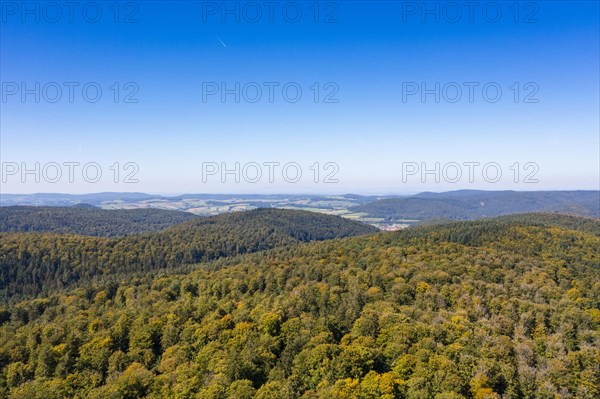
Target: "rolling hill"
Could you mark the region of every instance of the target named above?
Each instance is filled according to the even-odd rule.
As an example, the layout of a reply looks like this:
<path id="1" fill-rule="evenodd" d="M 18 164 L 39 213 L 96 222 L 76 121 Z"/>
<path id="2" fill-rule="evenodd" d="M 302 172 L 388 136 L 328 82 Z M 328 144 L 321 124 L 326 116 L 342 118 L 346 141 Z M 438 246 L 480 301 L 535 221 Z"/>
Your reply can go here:
<path id="1" fill-rule="evenodd" d="M 7 299 L 22 295 L 34 295 L 66 287 L 78 282 L 159 270 L 170 270 L 222 257 L 267 250 L 272 248 L 305 242 L 332 239 L 377 232 L 376 228 L 362 223 L 312 212 L 271 209 L 259 209 L 252 211 L 234 213 L 202 218 L 198 217 L 157 232 L 114 238 L 95 237 L 70 234 L 42 233 L 0 233 L 0 296 Z M 69 212 L 87 214 L 87 208 L 72 208 Z"/>
<path id="2" fill-rule="evenodd" d="M 71 207 L 29 206 L 20 206 L 0 207 L 0 232 L 41 232 L 66 233 L 91 236 L 110 237 L 158 231 L 175 224 L 191 220 L 197 217 L 191 213 L 157 209 L 131 209 L 105 210 L 89 206 L 76 205 Z"/>
<path id="3" fill-rule="evenodd" d="M 101 192 L 103 193 L 81 194 L 42 193 L 30 194 L 0 194 L 0 206 L 7 206 L 27 205 L 32 206 L 58 206 L 67 207 L 83 203 L 95 205 L 99 205 L 103 202 L 108 201 L 119 201 L 126 202 L 141 201 L 163 197 L 143 193 L 131 192 Z"/>
<path id="4" fill-rule="evenodd" d="M 369 217 L 382 218 L 389 221 L 400 220 L 420 220 L 443 219 L 466 220 L 520 213 L 543 212 L 557 212 L 582 216 L 600 217 L 600 191 L 550 191 L 530 192 L 461 190 L 452 192 L 438 193 L 422 193 L 410 197 L 382 199 L 350 208 L 350 211 L 366 213 Z"/>

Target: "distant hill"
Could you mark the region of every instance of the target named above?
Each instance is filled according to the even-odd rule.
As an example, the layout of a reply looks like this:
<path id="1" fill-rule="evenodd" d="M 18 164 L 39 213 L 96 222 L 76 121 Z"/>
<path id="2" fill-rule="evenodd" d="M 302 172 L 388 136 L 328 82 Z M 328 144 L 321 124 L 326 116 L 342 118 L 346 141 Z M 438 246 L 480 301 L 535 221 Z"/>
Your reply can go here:
<path id="1" fill-rule="evenodd" d="M 0 194 L 0 206 L 28 205 L 39 206 L 70 206 L 82 203 L 87 203 L 93 205 L 99 205 L 105 201 L 120 201 L 127 202 L 140 201 L 158 198 L 164 198 L 161 196 L 135 192 L 130 193 L 108 192 L 102 192 L 102 193 L 82 194 L 39 193 L 35 194 Z"/>
<path id="2" fill-rule="evenodd" d="M 134 209 L 106 210 L 95 208 L 89 204 L 79 204 L 72 207 L 44 207 L 24 206 L 0 207 L 0 232 L 40 232 L 67 233 L 90 236 L 111 237 L 158 231 L 175 224 L 191 220 L 198 217 L 190 213 L 177 211 L 154 209 Z"/>
<path id="3" fill-rule="evenodd" d="M 422 220 L 437 219 L 466 220 L 520 213 L 541 212 L 558 212 L 582 216 L 600 217 L 600 191 L 547 191 L 533 192 L 460 190 L 452 192 L 440 193 L 422 193 L 410 197 L 382 199 L 350 208 L 351 212 L 364 212 L 370 217 L 383 218 L 389 221 L 408 219 Z"/>
<path id="4" fill-rule="evenodd" d="M 581 217 L 559 213 L 524 213 L 518 214 L 507 215 L 491 218 L 485 218 L 474 221 L 463 221 L 443 219 L 433 219 L 420 223 L 412 224 L 411 229 L 405 230 L 411 234 L 415 232 L 419 234 L 424 234 L 428 231 L 443 229 L 445 225 L 456 226 L 467 223 L 471 226 L 475 226 L 479 223 L 484 224 L 493 222 L 496 225 L 512 225 L 516 224 L 534 227 L 556 227 L 569 230 L 574 230 L 589 233 L 600 237 L 600 222 L 598 218 L 588 217 Z"/>
<path id="5" fill-rule="evenodd" d="M 199 217 L 158 232 L 134 235 L 118 238 L 105 238 L 66 234 L 44 233 L 0 233 L 0 297 L 8 298 L 17 295 L 33 295 L 67 287 L 77 282 L 153 271 L 179 269 L 183 266 L 234 255 L 256 252 L 303 242 L 327 240 L 377 232 L 377 228 L 358 222 L 313 212 L 271 209 L 258 209 L 251 211 L 225 214 L 212 217 Z M 80 208 L 76 212 L 84 212 L 89 210 Z"/>
<path id="6" fill-rule="evenodd" d="M 185 194 L 174 196 L 167 196 L 139 193 L 101 192 L 103 193 L 77 194 L 45 193 L 29 194 L 0 194 L 0 206 L 15 206 L 19 205 L 40 206 L 70 206 L 85 203 L 97 206 L 107 202 L 120 202 L 128 204 L 152 200 L 163 200 L 167 202 L 173 202 L 185 200 L 230 200 L 234 199 L 248 201 L 259 201 L 276 203 L 286 200 L 293 201 L 307 199 L 311 201 L 328 200 L 336 197 L 349 200 L 360 204 L 376 200 L 377 196 L 365 196 L 350 194 L 338 196 L 323 196 L 283 194 Z"/>

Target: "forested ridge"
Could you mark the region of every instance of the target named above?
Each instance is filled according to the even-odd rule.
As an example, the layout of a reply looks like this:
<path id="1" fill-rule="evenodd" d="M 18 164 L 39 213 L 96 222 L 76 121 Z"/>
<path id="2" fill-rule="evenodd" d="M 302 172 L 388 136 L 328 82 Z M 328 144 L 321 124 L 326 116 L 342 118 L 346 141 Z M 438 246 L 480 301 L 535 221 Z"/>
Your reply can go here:
<path id="1" fill-rule="evenodd" d="M 90 236 L 111 237 L 158 231 L 170 226 L 197 218 L 194 214 L 179 211 L 155 209 L 123 209 L 107 210 L 93 207 L 75 206 L 71 207 L 33 206 L 10 206 L 8 207 L 0 207 L 0 232 L 43 232 L 66 233 Z"/>
<path id="2" fill-rule="evenodd" d="M 393 221 L 401 219 L 416 220 L 444 219 L 457 220 L 471 220 L 486 217 L 493 217 L 520 213 L 543 212 L 557 212 L 581 216 L 600 217 L 600 191 L 542 191 L 534 192 L 500 191 L 459 190 L 441 193 L 422 193 L 408 197 L 382 199 L 350 208 L 354 212 L 362 212 L 371 217 L 382 218 Z"/>
<path id="3" fill-rule="evenodd" d="M 61 398 L 342 399 L 398 399 L 599 398 L 600 394 L 600 241 L 597 220 L 538 215 L 519 218 L 465 222 L 276 248 L 272 250 L 211 261 L 185 275 L 139 276 L 108 283 L 99 282 L 67 292 L 5 305 L 0 311 L 0 397 L 23 398 Z"/>
<path id="4" fill-rule="evenodd" d="M 0 298 L 13 299 L 23 295 L 45 294 L 71 285 L 77 282 L 124 276 L 158 270 L 173 270 L 184 266 L 228 256 L 260 251 L 295 243 L 330 239 L 377 232 L 375 227 L 338 217 L 311 212 L 273 209 L 258 209 L 253 211 L 225 214 L 212 217 L 199 217 L 157 232 L 116 238 L 89 237 L 69 234 L 37 233 L 0 233 Z"/>

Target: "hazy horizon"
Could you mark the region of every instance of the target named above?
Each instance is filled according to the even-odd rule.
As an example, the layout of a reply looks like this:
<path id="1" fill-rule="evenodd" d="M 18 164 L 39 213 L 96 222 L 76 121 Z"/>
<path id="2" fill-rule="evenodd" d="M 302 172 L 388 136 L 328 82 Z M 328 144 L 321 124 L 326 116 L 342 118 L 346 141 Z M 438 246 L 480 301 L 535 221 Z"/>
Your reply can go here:
<path id="1" fill-rule="evenodd" d="M 263 193 L 259 192 L 188 192 L 168 193 L 152 192 L 130 191 L 116 191 L 82 192 L 77 193 L 69 192 L 44 192 L 22 193 L 0 193 L 0 195 L 11 195 L 16 196 L 21 195 L 25 196 L 42 195 L 66 195 L 79 196 L 109 194 L 139 194 L 166 197 L 176 197 L 190 195 L 204 195 L 233 196 L 237 195 L 276 196 L 338 196 L 347 195 L 370 196 L 411 196 L 426 193 L 442 194 L 447 193 L 467 191 L 486 192 L 490 193 L 499 192 L 514 192 L 518 193 L 533 192 L 600 192 L 600 189 L 551 189 L 529 190 L 515 190 L 511 189 L 497 190 L 463 189 L 458 188 L 453 190 L 434 191 L 430 190 L 407 192 L 374 192 L 370 193 L 366 192 L 337 192 L 333 193 L 315 192 L 267 192 Z"/>

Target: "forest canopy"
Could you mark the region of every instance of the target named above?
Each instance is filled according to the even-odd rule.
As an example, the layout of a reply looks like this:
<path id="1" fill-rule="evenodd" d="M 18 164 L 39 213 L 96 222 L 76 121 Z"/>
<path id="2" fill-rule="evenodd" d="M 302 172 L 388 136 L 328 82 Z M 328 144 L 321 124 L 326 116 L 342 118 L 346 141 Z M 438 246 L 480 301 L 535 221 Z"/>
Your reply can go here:
<path id="1" fill-rule="evenodd" d="M 36 295 L 71 286 L 75 283 L 161 270 L 168 271 L 179 270 L 183 267 L 223 257 L 266 250 L 280 246 L 291 245 L 301 242 L 317 241 L 378 232 L 375 227 L 339 217 L 304 211 L 273 209 L 258 209 L 252 211 L 232 213 L 209 217 L 198 217 L 157 232 L 114 238 L 91 237 L 69 234 L 41 233 L 0 233 L 0 298 L 14 299 L 21 295 Z"/>
<path id="2" fill-rule="evenodd" d="M 190 274 L 154 273 L 83 285 L 76 289 L 5 305 L 0 311 L 0 396 L 15 398 L 68 398 L 329 399 L 385 399 L 596 398 L 600 397 L 600 239 L 597 220 L 532 216 L 522 219 L 464 222 L 275 248 L 271 250 L 199 263 Z"/>
<path id="3" fill-rule="evenodd" d="M 0 207 L 0 232 L 41 232 L 66 233 L 90 236 L 111 237 L 158 231 L 176 224 L 194 219 L 196 215 L 186 212 L 156 209 L 120 209 L 108 210 L 87 206 L 80 205 L 71 207 L 37 206 L 18 206 Z"/>

